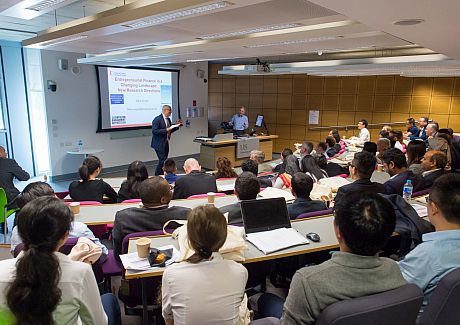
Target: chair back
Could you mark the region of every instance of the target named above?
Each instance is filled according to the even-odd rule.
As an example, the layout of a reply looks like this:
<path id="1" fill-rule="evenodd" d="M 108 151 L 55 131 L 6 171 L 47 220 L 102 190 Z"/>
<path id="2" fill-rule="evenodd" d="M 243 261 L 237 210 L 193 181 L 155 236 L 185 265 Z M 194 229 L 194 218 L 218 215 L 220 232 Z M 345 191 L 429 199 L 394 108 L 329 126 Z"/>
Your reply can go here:
<path id="1" fill-rule="evenodd" d="M 296 219 L 302 219 L 306 218 L 319 216 L 332 214 L 332 209 L 325 209 L 327 210 L 322 210 L 318 211 L 310 212 L 302 214 L 296 217 Z"/>
<path id="2" fill-rule="evenodd" d="M 102 205 L 102 203 L 97 201 L 80 201 L 80 203 L 79 201 L 80 205 L 84 206 L 89 205 Z"/>
<path id="3" fill-rule="evenodd" d="M 55 195 L 60 199 L 65 199 L 66 196 L 69 195 L 69 191 L 63 191 L 59 192 L 55 192 Z"/>
<path id="4" fill-rule="evenodd" d="M 140 199 L 127 199 L 129 200 L 125 200 L 121 202 L 122 204 L 129 203 L 139 203 L 143 201 Z"/>
<path id="5" fill-rule="evenodd" d="M 420 325 L 427 325 L 456 324 L 460 317 L 460 312 L 458 308 L 458 303 L 460 300 L 460 267 L 450 272 L 440 280 L 436 288 L 431 295 L 428 305 L 424 309 L 419 322 Z"/>
<path id="6" fill-rule="evenodd" d="M 207 194 L 195 194 L 197 195 L 192 195 L 187 198 L 188 199 L 192 199 L 207 198 Z M 215 196 L 218 197 L 226 196 L 226 194 L 224 193 L 215 193 Z"/>
<path id="7" fill-rule="evenodd" d="M 423 190 L 416 192 L 413 193 L 412 196 L 413 197 L 423 196 L 428 194 L 430 193 L 430 189 L 427 189 Z"/>
<path id="8" fill-rule="evenodd" d="M 416 319 L 423 300 L 423 291 L 414 284 L 407 284 L 399 288 L 378 294 L 341 301 L 333 304 L 324 309 L 317 319 L 314 325 L 349 325 L 362 324 L 385 325 L 389 324 L 396 325 L 400 325 L 415 324 Z"/>
<path id="9" fill-rule="evenodd" d="M 149 231 L 132 233 L 125 236 L 122 241 L 122 245 L 121 254 L 124 254 L 128 253 L 128 249 L 129 241 L 131 238 L 139 237 L 156 236 L 163 235 L 163 231 L 161 230 L 155 230 L 153 231 Z"/>
<path id="10" fill-rule="evenodd" d="M 236 178 L 234 177 L 230 177 L 232 178 L 217 178 L 216 181 L 220 181 L 231 180 L 236 180 Z"/>
<path id="11" fill-rule="evenodd" d="M 337 176 L 337 177 L 346 178 L 347 178 L 350 176 L 346 174 L 340 174 L 338 175 Z"/>
<path id="12" fill-rule="evenodd" d="M 277 325 L 281 324 L 281 323 L 280 319 L 273 317 L 267 317 L 259 319 L 253 321 L 248 324 L 250 325 Z"/>
<path id="13" fill-rule="evenodd" d="M 0 188 L 0 223 L 4 223 L 6 218 L 7 196 L 5 190 L 2 188 Z"/>

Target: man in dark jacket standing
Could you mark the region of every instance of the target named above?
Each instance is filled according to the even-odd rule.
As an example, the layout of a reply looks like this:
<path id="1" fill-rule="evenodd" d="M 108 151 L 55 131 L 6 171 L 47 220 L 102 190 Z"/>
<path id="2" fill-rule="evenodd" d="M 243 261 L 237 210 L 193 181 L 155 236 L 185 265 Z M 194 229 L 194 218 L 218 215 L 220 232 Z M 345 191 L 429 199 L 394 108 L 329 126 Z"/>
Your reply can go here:
<path id="1" fill-rule="evenodd" d="M 7 197 L 8 208 L 12 208 L 16 207 L 14 200 L 20 192 L 14 185 L 13 180 L 15 178 L 21 181 L 25 181 L 29 180 L 30 176 L 27 172 L 20 167 L 14 159 L 7 158 L 7 154 L 4 147 L 0 146 L 0 187 L 4 189 Z"/>

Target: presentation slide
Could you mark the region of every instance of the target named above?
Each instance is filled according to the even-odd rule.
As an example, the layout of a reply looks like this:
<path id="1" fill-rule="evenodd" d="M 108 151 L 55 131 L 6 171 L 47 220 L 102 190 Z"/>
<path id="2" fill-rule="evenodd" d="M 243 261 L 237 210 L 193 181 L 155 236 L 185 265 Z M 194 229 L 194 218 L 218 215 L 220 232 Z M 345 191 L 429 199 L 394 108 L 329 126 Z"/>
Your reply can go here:
<path id="1" fill-rule="evenodd" d="M 174 114 L 178 111 L 178 71 L 164 71 L 144 69 L 105 67 L 98 67 L 99 83 L 101 102 L 100 112 L 99 131 L 108 131 L 117 129 L 149 127 L 153 119 L 161 113 L 163 105 L 170 105 Z M 172 121 L 177 117 L 170 116 Z"/>

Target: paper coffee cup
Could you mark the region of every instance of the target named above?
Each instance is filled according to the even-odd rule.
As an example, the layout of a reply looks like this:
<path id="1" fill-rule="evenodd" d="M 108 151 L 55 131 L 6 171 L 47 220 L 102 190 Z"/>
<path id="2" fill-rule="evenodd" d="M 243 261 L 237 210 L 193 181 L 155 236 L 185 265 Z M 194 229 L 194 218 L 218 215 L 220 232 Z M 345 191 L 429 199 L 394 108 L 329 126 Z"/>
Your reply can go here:
<path id="1" fill-rule="evenodd" d="M 208 192 L 207 195 L 208 203 L 210 204 L 214 204 L 215 200 L 215 198 L 216 194 L 213 192 Z"/>
<path id="2" fill-rule="evenodd" d="M 151 239 L 149 238 L 139 238 L 136 242 L 138 256 L 141 258 L 146 258 L 148 257 L 151 241 Z"/>
<path id="3" fill-rule="evenodd" d="M 73 214 L 75 215 L 80 213 L 80 203 L 78 202 L 73 202 L 69 204 L 69 207 Z"/>

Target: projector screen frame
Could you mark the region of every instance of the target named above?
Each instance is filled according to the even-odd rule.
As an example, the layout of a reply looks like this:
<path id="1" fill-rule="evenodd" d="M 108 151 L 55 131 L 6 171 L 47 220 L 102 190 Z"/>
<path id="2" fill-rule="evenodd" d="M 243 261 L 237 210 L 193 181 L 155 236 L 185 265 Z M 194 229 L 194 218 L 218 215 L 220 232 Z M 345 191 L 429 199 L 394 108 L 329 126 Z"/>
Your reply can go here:
<path id="1" fill-rule="evenodd" d="M 114 66 L 104 65 L 95 65 L 96 74 L 97 80 L 98 102 L 99 105 L 98 110 L 98 123 L 96 133 L 116 132 L 138 130 L 151 129 L 151 125 L 149 126 L 141 126 L 120 128 L 106 129 L 102 129 L 102 109 L 100 85 L 99 67 L 104 68 L 119 68 L 126 69 L 147 70 L 152 71 L 173 72 L 177 72 L 177 113 L 178 119 L 181 119 L 180 102 L 180 69 L 170 69 L 152 68 L 131 66 L 127 67 Z M 172 107 L 172 115 L 175 115 L 174 107 Z M 152 121 L 155 117 L 154 115 Z"/>

